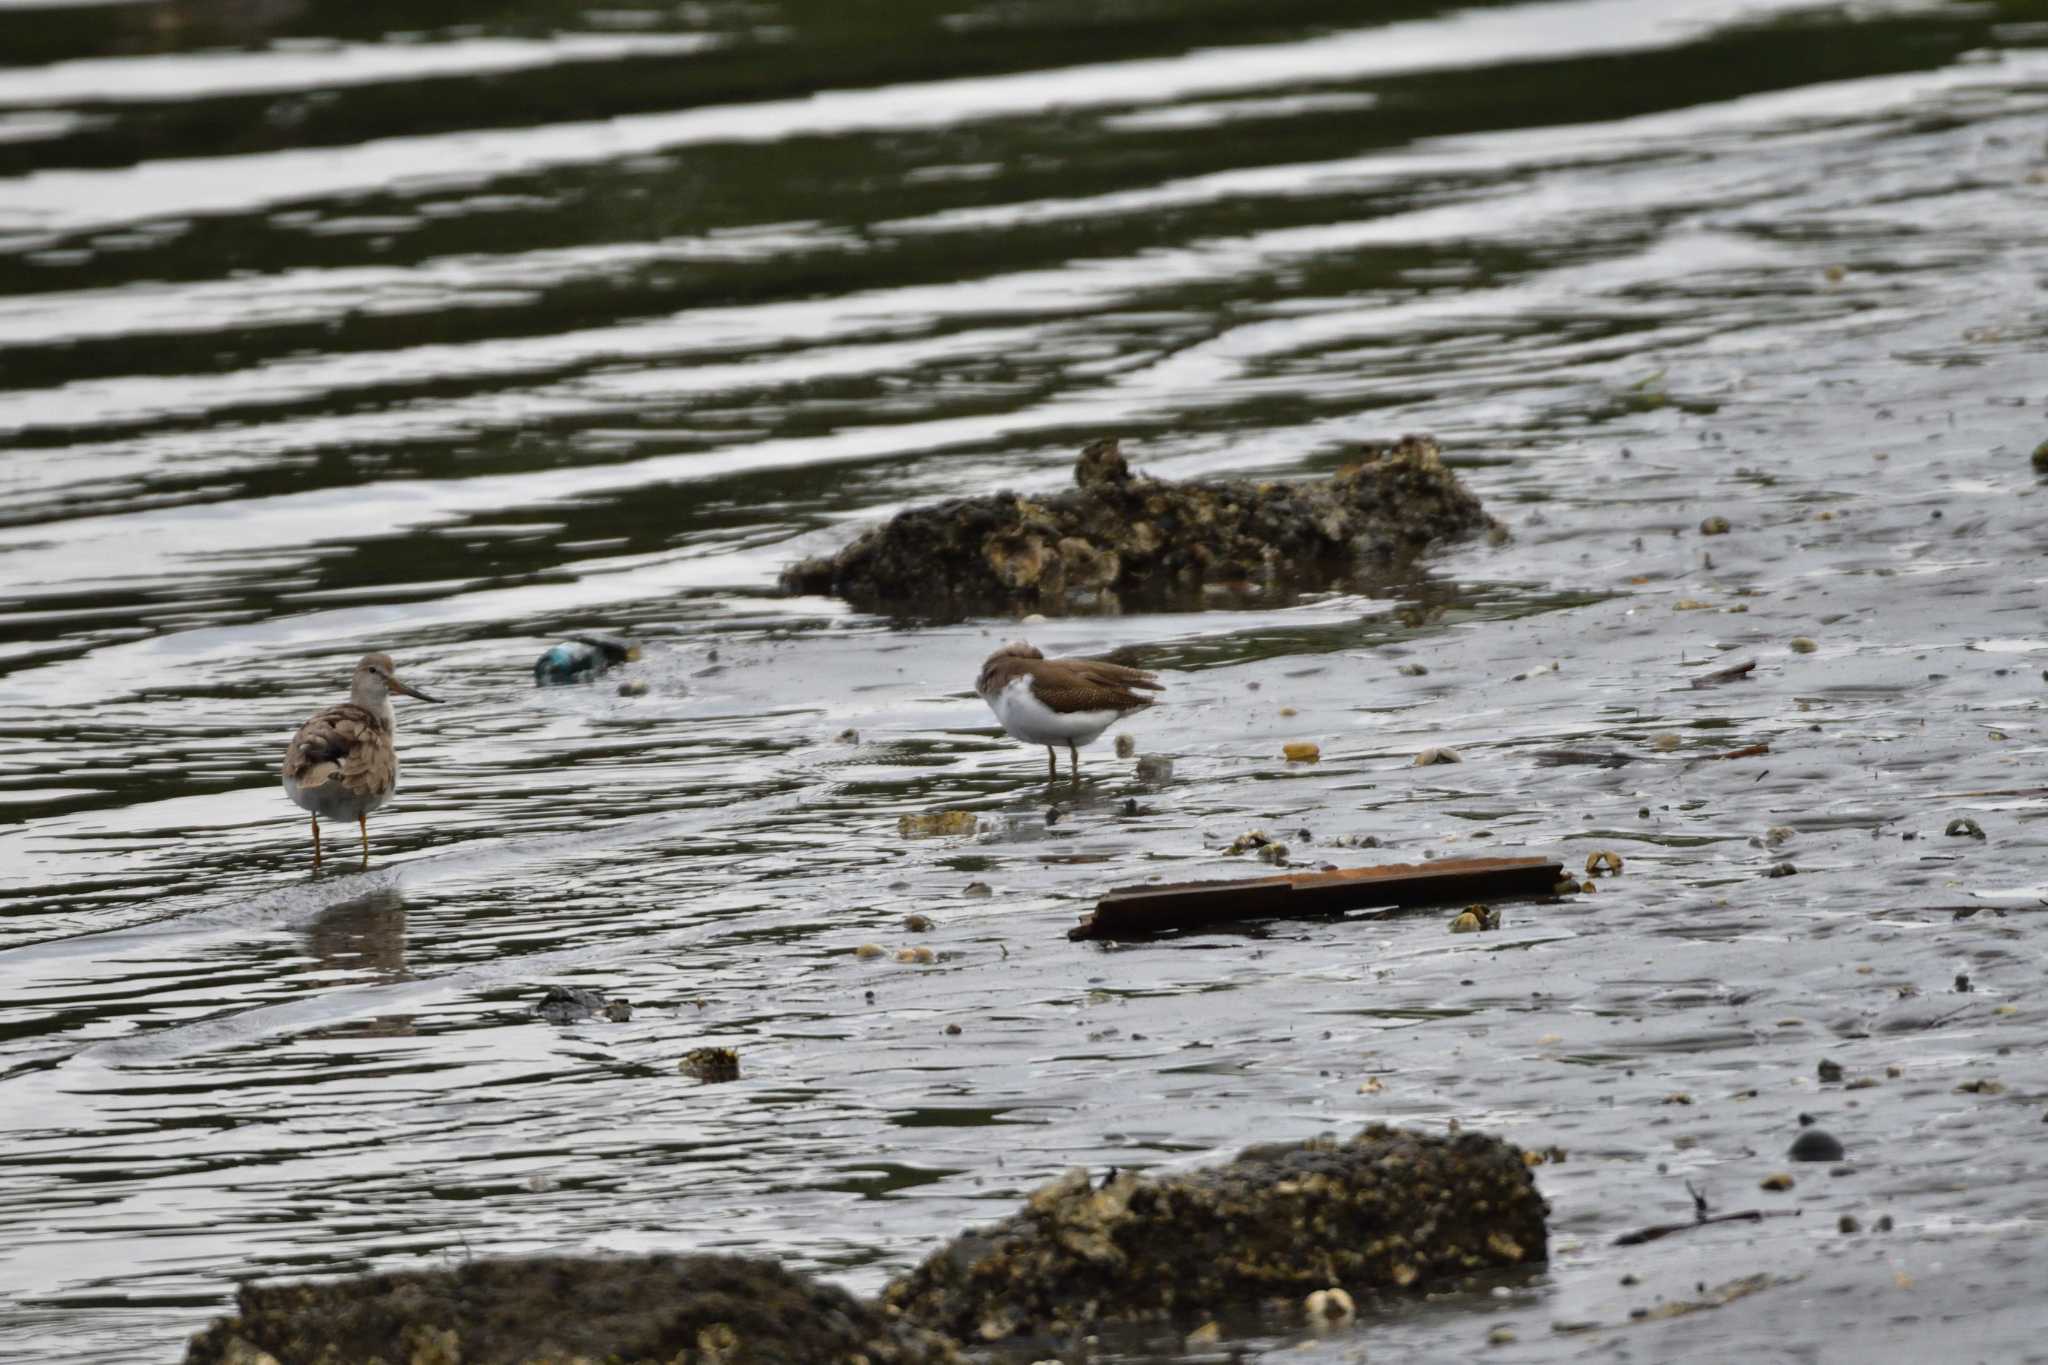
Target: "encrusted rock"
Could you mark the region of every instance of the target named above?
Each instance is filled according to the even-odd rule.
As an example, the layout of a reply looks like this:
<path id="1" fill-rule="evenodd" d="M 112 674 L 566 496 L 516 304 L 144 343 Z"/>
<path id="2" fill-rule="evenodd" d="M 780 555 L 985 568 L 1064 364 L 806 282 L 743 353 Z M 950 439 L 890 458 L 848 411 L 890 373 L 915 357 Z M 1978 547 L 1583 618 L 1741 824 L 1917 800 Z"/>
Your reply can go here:
<path id="1" fill-rule="evenodd" d="M 809 559 L 786 568 L 781 581 L 788 591 L 837 595 L 862 606 L 1061 610 L 1111 602 L 1169 603 L 1211 584 L 1252 582 L 1322 587 L 1359 570 L 1386 569 L 1412 559 L 1434 541 L 1498 525 L 1447 467 L 1433 439 L 1410 434 L 1397 442 L 1362 446 L 1359 461 L 1328 478 L 1288 482 L 1242 480 L 1176 483 L 1132 473 L 1114 440 L 1096 441 L 1083 450 L 1075 467 L 1076 488 L 1039 497 L 1004 492 L 911 509 L 868 531 L 836 554 Z"/>
<path id="2" fill-rule="evenodd" d="M 755 1365 L 800 1361 L 828 1365 L 950 1365 L 960 1359 L 951 1344 L 888 1317 L 847 1293 L 767 1261 L 712 1255 L 617 1258 L 553 1257 L 478 1260 L 454 1269 L 380 1274 L 329 1282 L 242 1286 L 235 1316 L 218 1320 L 191 1342 L 186 1365 L 219 1365 L 271 1356 L 285 1365 L 312 1365 L 316 1362 L 456 1362 L 467 1365 L 576 1360 L 717 1362 L 721 1365 Z"/>
<path id="3" fill-rule="evenodd" d="M 1023 1210 L 991 1228 L 960 1237 L 883 1291 L 883 1305 L 912 1323 L 974 1343 L 1019 1336 L 1069 1336 L 1100 1323 L 1170 1319 L 1192 1324 L 1280 1297 L 1299 1303 L 1311 1292 L 1339 1285 L 1352 1292 L 1419 1290 L 1475 1272 L 1544 1261 L 1547 1208 L 1519 1151 L 1505 1142 L 1473 1133 L 1443 1137 L 1372 1127 L 1347 1143 L 1329 1139 L 1254 1147 L 1222 1167 L 1154 1179 L 1123 1172 L 1098 1185 L 1078 1169 L 1033 1193 Z"/>

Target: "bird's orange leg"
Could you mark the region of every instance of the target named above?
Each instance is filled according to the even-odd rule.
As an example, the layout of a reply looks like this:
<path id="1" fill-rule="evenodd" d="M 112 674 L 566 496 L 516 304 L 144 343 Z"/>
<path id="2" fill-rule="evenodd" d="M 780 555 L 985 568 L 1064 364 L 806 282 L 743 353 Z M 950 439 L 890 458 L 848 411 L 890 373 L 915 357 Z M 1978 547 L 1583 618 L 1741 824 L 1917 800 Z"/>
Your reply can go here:
<path id="1" fill-rule="evenodd" d="M 368 859 L 368 847 L 366 813 L 359 814 L 359 827 L 361 832 L 362 854 L 362 863 L 366 868 Z"/>
<path id="2" fill-rule="evenodd" d="M 1048 783 L 1055 782 L 1057 777 L 1056 750 L 1048 744 Z"/>

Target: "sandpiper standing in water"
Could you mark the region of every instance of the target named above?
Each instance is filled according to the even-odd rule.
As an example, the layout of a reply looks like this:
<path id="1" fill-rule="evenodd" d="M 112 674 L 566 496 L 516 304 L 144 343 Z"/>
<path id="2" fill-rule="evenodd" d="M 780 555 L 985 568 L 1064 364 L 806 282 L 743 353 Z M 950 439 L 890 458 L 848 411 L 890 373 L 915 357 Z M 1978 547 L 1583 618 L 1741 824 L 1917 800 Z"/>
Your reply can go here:
<path id="1" fill-rule="evenodd" d="M 1049 781 L 1057 780 L 1056 744 L 1068 747 L 1074 782 L 1078 782 L 1078 746 L 1091 743 L 1119 718 L 1154 704 L 1154 698 L 1141 693 L 1163 690 L 1153 673 L 1125 666 L 1082 658 L 1046 659 L 1039 649 L 1022 640 L 1001 647 L 986 659 L 975 687 L 1009 735 L 1024 742 L 1048 746 Z"/>
<path id="2" fill-rule="evenodd" d="M 301 725 L 288 744 L 282 769 L 284 790 L 297 805 L 311 813 L 315 869 L 321 865 L 320 816 L 357 819 L 361 833 L 363 863 L 368 865 L 367 814 L 381 806 L 395 791 L 398 769 L 395 741 L 395 718 L 389 695 L 394 692 L 431 702 L 440 701 L 403 683 L 396 675 L 394 662 L 387 653 L 366 654 L 355 668 L 349 701 L 318 712 Z"/>

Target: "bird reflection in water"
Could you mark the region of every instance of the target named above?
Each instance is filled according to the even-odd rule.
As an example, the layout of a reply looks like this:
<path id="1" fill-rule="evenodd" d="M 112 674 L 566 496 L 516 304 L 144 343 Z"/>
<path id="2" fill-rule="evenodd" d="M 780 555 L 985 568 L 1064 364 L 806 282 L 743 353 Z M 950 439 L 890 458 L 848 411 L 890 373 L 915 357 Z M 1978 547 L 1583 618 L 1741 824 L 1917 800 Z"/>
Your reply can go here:
<path id="1" fill-rule="evenodd" d="M 346 974 L 366 984 L 397 982 L 412 978 L 406 966 L 406 908 L 397 889 L 383 888 L 329 907 L 312 920 L 306 931 L 309 950 L 321 972 Z M 416 1033 L 414 1015 L 404 1014 L 353 1020 L 309 1033 L 307 1037 L 344 1037 L 410 1036 Z"/>

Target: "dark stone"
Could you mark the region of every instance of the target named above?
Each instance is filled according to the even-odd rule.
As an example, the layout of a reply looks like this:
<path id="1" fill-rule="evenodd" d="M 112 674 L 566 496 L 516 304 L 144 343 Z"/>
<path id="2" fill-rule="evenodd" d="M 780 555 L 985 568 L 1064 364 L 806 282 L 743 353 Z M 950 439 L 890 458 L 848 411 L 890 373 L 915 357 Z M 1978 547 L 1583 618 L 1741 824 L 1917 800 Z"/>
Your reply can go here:
<path id="1" fill-rule="evenodd" d="M 1791 1145 L 1788 1153 L 1792 1160 L 1808 1162 L 1829 1162 L 1844 1160 L 1845 1150 L 1841 1142 L 1830 1134 L 1818 1128 L 1810 1127 L 1802 1130 Z"/>
<path id="2" fill-rule="evenodd" d="M 464 1365 L 507 1365 L 538 1360 L 648 1362 L 717 1360 L 723 1365 L 783 1365 L 791 1361 L 824 1365 L 947 1365 L 960 1359 L 950 1344 L 886 1316 L 847 1293 L 767 1261 L 713 1255 L 627 1258 L 546 1257 L 473 1261 L 456 1269 L 379 1274 L 338 1281 L 241 1286 L 235 1316 L 217 1320 L 190 1343 L 186 1365 L 221 1365 L 250 1356 L 237 1342 L 269 1353 L 283 1365 L 355 1362 L 460 1361 Z"/>
<path id="3" fill-rule="evenodd" d="M 567 1024 L 590 1018 L 606 1008 L 607 999 L 601 991 L 583 987 L 557 986 L 549 986 L 541 1001 L 534 1007 L 535 1014 L 550 1023 Z"/>
<path id="4" fill-rule="evenodd" d="M 1473 1272 L 1539 1263 L 1547 1259 L 1546 1205 L 1518 1148 L 1470 1132 L 1447 1138 L 1375 1127 L 1346 1143 L 1327 1138 L 1251 1148 L 1225 1166 L 1155 1179 L 1122 1172 L 1098 1186 L 1080 1169 L 1034 1192 L 1021 1212 L 988 1229 L 958 1238 L 884 1291 L 882 1303 L 908 1321 L 968 1342 L 992 1342 L 1015 1336 L 1069 1336 L 1103 1323 L 1172 1319 L 1190 1322 L 1339 1284 L 1351 1292 L 1424 1290 Z"/>
<path id="5" fill-rule="evenodd" d="M 740 1067 L 738 1053 L 731 1048 L 704 1047 L 690 1050 L 679 1063 L 679 1071 L 707 1083 L 724 1083 L 739 1079 Z"/>
<path id="6" fill-rule="evenodd" d="M 1832 1083 L 1842 1081 L 1844 1074 L 1844 1069 L 1841 1064 L 1829 1059 L 1822 1059 L 1818 1065 L 1818 1076 L 1820 1081 L 1824 1083 Z"/>
<path id="7" fill-rule="evenodd" d="M 1200 608 L 1203 584 L 1252 582 L 1322 588 L 1358 571 L 1392 571 L 1440 540 L 1478 530 L 1503 531 L 1442 461 L 1434 440 L 1408 435 L 1392 445 L 1365 445 L 1359 462 L 1328 478 L 1302 481 L 1169 482 L 1131 473 L 1114 440 L 1093 442 L 1079 456 L 1073 490 L 1032 497 L 1006 492 L 906 510 L 831 556 L 815 557 L 786 568 L 780 581 L 787 591 L 835 595 L 869 609 L 971 611 L 1026 608 L 1055 612 L 1102 602 Z"/>

